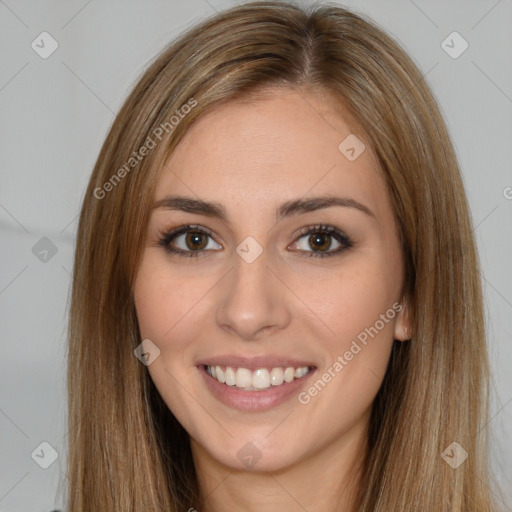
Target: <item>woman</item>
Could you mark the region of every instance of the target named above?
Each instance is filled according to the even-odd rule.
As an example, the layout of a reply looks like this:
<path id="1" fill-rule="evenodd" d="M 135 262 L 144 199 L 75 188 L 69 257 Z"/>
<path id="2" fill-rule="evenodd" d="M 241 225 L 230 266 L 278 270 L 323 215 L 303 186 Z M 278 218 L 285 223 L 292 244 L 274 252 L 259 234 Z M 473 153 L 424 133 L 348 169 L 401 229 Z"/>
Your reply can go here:
<path id="1" fill-rule="evenodd" d="M 224 11 L 190 30 L 165 50 L 144 73 L 120 111 L 101 150 L 84 199 L 77 238 L 69 332 L 69 510 L 188 510 L 495 511 L 489 484 L 485 425 L 488 375 L 479 270 L 468 205 L 454 152 L 438 107 L 419 70 L 397 45 L 371 22 L 340 7 L 320 6 L 304 9 L 284 2 L 255 2 Z"/>

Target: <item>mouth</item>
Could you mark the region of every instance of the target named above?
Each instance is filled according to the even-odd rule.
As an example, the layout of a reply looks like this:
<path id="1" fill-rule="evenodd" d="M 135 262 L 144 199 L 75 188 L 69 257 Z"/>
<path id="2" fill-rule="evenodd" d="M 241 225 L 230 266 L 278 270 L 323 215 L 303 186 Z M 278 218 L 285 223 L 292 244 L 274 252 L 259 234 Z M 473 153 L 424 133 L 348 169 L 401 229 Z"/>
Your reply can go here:
<path id="1" fill-rule="evenodd" d="M 219 401 L 228 407 L 248 412 L 256 412 L 265 411 L 283 404 L 296 396 L 312 377 L 316 373 L 317 367 L 303 361 L 288 361 L 264 358 L 254 358 L 250 360 L 233 357 L 200 362 L 197 367 L 206 385 L 206 389 Z"/>
<path id="2" fill-rule="evenodd" d="M 204 369 L 208 375 L 220 383 L 229 386 L 246 391 L 254 392 L 266 390 L 272 387 L 278 387 L 302 378 L 313 370 L 314 366 L 306 366 L 296 367 L 290 366 L 266 368 L 260 368 L 253 370 L 242 367 L 237 367 L 213 365 L 203 365 Z"/>

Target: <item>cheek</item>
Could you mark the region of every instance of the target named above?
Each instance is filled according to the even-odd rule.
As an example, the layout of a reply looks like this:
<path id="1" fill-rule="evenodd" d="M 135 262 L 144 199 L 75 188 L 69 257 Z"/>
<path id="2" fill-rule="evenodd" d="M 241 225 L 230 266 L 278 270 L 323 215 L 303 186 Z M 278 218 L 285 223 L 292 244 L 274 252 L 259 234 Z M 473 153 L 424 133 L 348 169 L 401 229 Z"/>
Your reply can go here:
<path id="1" fill-rule="evenodd" d="M 134 298 L 141 338 L 149 339 L 157 345 L 160 350 L 159 356 L 147 368 L 152 380 L 170 410 L 179 412 L 178 419 L 185 426 L 192 429 L 194 424 L 190 424 L 188 414 L 183 415 L 183 411 L 188 411 L 190 407 L 190 396 L 182 390 L 197 379 L 197 370 L 192 364 L 191 354 L 194 349 L 194 340 L 199 338 L 205 310 L 201 299 L 209 288 L 200 277 L 196 279 L 170 271 L 167 263 L 147 250 L 135 282 Z"/>
<path id="2" fill-rule="evenodd" d="M 369 411 L 381 384 L 386 371 L 393 342 L 394 323 L 397 311 L 393 306 L 395 298 L 388 279 L 382 275 L 382 269 L 369 265 L 362 269 L 338 274 L 336 278 L 329 281 L 329 286 L 324 287 L 322 311 L 319 315 L 334 333 L 328 336 L 317 337 L 318 349 L 325 354 L 324 363 L 308 387 L 297 398 L 309 417 L 325 418 L 322 428 L 323 439 L 335 439 L 341 431 L 348 431 Z M 310 301 L 315 297 L 310 290 Z"/>
<path id="3" fill-rule="evenodd" d="M 386 370 L 394 337 L 394 328 L 399 306 L 397 302 L 400 285 L 400 267 L 391 265 L 388 258 L 374 256 L 370 258 L 358 257 L 337 272 L 333 272 L 329 279 L 322 279 L 316 286 L 308 288 L 304 287 L 301 291 L 304 301 L 309 304 L 317 304 L 312 309 L 329 329 L 330 333 L 316 338 L 320 349 L 325 355 L 324 364 L 317 378 L 324 381 L 326 390 L 321 382 L 315 389 L 306 390 L 302 403 L 309 403 L 308 400 L 316 401 L 316 407 L 330 407 L 334 403 L 342 404 L 349 410 L 363 410 L 370 405 L 376 394 Z M 313 398 L 322 394 L 322 398 Z"/>
<path id="4" fill-rule="evenodd" d="M 339 290 L 334 292 L 334 297 L 330 305 L 329 314 L 333 322 L 335 332 L 339 332 L 342 338 L 346 340 L 355 338 L 367 329 L 375 325 L 381 315 L 391 308 L 396 297 L 385 277 L 379 272 L 372 272 L 368 269 L 364 272 L 354 272 L 347 276 Z M 388 334 L 392 329 L 392 322 L 378 323 L 378 330 Z"/>
<path id="5" fill-rule="evenodd" d="M 150 339 L 159 345 L 166 346 L 172 340 L 186 339 L 186 337 L 175 336 L 177 332 L 190 325 L 189 315 L 197 316 L 201 310 L 201 298 L 207 289 L 205 282 L 199 279 L 184 278 L 175 272 L 171 273 L 165 262 L 149 253 L 145 255 L 135 283 L 134 298 L 141 336 Z"/>
<path id="6" fill-rule="evenodd" d="M 297 282 L 295 288 L 306 304 L 311 305 L 311 309 L 329 330 L 330 334 L 325 337 L 325 341 L 331 345 L 331 351 L 342 349 L 362 332 L 378 323 L 377 328 L 384 338 L 392 337 L 394 323 L 393 318 L 397 315 L 392 306 L 398 298 L 400 282 L 399 268 L 393 268 L 385 258 L 354 258 L 353 262 L 348 263 L 342 268 L 335 270 L 325 277 L 316 276 L 316 280 L 305 280 L 301 276 Z M 309 281 L 314 282 L 314 285 L 307 286 Z M 381 315 L 385 315 L 384 324 L 381 319 Z"/>

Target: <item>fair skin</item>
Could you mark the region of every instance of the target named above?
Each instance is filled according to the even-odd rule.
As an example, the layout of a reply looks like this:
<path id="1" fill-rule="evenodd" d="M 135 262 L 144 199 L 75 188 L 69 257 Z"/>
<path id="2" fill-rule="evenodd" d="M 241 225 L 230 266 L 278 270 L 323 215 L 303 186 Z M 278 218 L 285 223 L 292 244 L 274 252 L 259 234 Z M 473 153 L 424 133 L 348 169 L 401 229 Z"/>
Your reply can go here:
<path id="1" fill-rule="evenodd" d="M 391 203 L 376 161 L 368 146 L 353 162 L 340 152 L 338 145 L 353 132 L 363 141 L 364 136 L 333 108 L 333 98 L 324 95 L 273 88 L 253 102 L 230 101 L 206 114 L 187 131 L 168 161 L 155 190 L 155 203 L 172 194 L 221 204 L 225 209 L 226 219 L 162 207 L 152 209 L 146 244 L 134 287 L 134 296 L 142 339 L 150 339 L 160 350 L 160 355 L 147 369 L 164 401 L 190 435 L 193 457 L 205 500 L 194 508 L 202 511 L 299 511 L 350 510 L 365 444 L 371 406 L 382 381 L 394 339 L 408 340 L 409 330 L 405 306 L 396 315 L 392 305 L 399 302 L 404 269 Z M 199 362 L 236 356 L 257 368 L 256 356 L 271 357 L 276 361 L 298 360 L 313 368 L 306 376 L 281 386 L 296 385 L 290 395 L 266 407 L 259 401 L 240 409 L 229 397 L 265 392 L 237 390 L 214 379 L 198 366 Z M 276 209 L 284 202 L 327 195 L 348 198 L 365 206 L 372 214 L 351 206 L 335 206 L 291 214 L 276 221 Z M 321 224 L 335 227 L 350 239 L 352 246 L 328 257 L 306 257 L 347 246 L 318 228 L 315 236 L 301 234 L 300 229 Z M 167 241 L 174 249 L 199 253 L 196 258 L 167 253 L 158 234 L 188 224 L 196 227 Z M 361 333 L 384 315 L 388 315 L 376 334 L 351 358 L 344 356 Z M 250 235 L 263 251 L 250 263 L 235 250 Z M 305 393 L 325 374 L 332 376 L 324 386 L 304 399 Z M 231 394 L 224 402 L 209 384 L 213 381 Z M 198 225 L 211 231 L 212 235 L 195 235 Z M 342 370 L 332 367 L 342 356 Z"/>

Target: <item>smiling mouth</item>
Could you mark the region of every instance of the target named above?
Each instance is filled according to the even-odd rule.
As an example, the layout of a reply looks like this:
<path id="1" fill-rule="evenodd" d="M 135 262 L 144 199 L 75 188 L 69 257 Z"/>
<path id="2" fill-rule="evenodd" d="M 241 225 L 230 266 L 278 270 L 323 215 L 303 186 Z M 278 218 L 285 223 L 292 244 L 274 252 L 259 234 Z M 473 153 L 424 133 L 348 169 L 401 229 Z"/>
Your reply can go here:
<path id="1" fill-rule="evenodd" d="M 300 379 L 312 371 L 315 367 L 311 366 L 295 367 L 290 366 L 286 367 L 261 368 L 254 370 L 241 367 L 219 366 L 215 366 L 203 365 L 208 375 L 219 382 L 231 387 L 240 389 L 246 391 L 261 391 L 266 390 L 272 387 L 278 387 L 284 384 Z"/>

